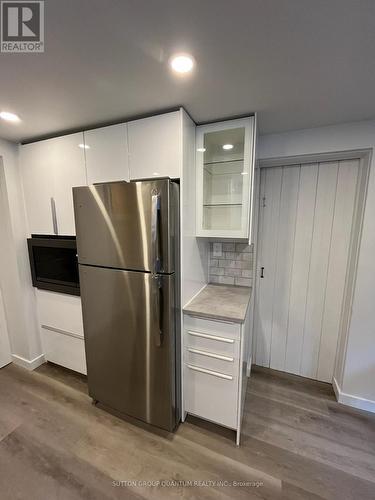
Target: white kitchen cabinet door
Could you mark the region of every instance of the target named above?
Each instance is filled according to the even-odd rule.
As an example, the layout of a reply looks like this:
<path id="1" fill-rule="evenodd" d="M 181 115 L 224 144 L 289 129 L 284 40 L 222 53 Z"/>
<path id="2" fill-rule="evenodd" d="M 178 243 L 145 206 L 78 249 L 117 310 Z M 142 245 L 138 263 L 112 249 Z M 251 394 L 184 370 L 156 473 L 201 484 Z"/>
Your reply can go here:
<path id="1" fill-rule="evenodd" d="M 20 146 L 20 163 L 29 232 L 31 234 L 54 234 L 53 222 L 51 204 L 51 199 L 54 195 L 54 190 L 55 178 L 53 160 L 53 145 L 52 141 L 48 140 Z"/>
<path id="2" fill-rule="evenodd" d="M 128 123 L 129 158 L 130 172 L 130 179 L 140 179 L 156 177 L 161 177 L 180 178 L 181 174 L 182 160 L 182 110 L 173 112 L 134 121 Z"/>
<path id="3" fill-rule="evenodd" d="M 251 240 L 250 231 L 250 224 L 252 209 L 252 205 L 254 165 L 253 159 L 254 137 L 254 126 L 255 118 L 252 116 L 247 118 L 200 126 L 196 130 L 196 218 L 196 235 L 202 237 L 235 238 L 246 238 Z"/>
<path id="4" fill-rule="evenodd" d="M 84 152 L 83 143 L 84 145 L 83 132 L 51 139 L 53 146 L 53 160 L 55 176 L 54 198 L 55 198 L 57 221 L 58 235 L 75 235 L 75 227 L 72 188 L 78 186 L 82 186 L 87 184 Z"/>
<path id="5" fill-rule="evenodd" d="M 128 151 L 127 128 L 127 123 L 86 131 L 84 133 L 87 179 L 88 184 L 117 181 L 123 180 L 128 181 L 129 177 Z"/>
<path id="6" fill-rule="evenodd" d="M 85 161 L 83 145 L 83 133 L 78 133 L 20 146 L 20 160 L 26 208 L 29 230 L 30 234 L 49 234 L 74 235 L 75 231 L 72 187 L 87 184 L 86 178 Z M 56 211 L 56 224 L 54 228 L 51 199 Z"/>

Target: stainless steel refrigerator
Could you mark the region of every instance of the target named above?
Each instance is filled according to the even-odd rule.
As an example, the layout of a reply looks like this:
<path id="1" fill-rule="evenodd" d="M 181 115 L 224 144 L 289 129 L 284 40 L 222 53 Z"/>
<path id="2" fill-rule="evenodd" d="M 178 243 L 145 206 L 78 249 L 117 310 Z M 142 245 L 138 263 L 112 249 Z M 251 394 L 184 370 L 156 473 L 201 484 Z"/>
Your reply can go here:
<path id="1" fill-rule="evenodd" d="M 117 182 L 73 188 L 80 281 L 88 377 L 89 394 L 95 402 L 115 413 L 131 416 L 169 431 L 175 428 L 180 419 L 180 315 L 179 280 L 179 185 L 169 179 Z"/>

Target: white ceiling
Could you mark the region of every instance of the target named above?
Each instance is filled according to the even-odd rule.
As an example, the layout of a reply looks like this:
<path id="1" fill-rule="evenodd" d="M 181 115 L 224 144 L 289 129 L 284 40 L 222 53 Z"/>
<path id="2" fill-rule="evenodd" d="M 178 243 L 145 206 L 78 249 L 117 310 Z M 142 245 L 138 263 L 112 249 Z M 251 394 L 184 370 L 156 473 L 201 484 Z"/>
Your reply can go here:
<path id="1" fill-rule="evenodd" d="M 18 113 L 23 121 L 19 125 L 0 123 L 0 137 L 23 140 L 112 121 L 183 104 L 197 122 L 259 111 L 261 133 L 275 132 L 371 118 L 375 117 L 375 0 L 45 0 L 46 50 L 44 54 L 0 54 L 0 109 Z M 169 56 L 176 51 L 188 51 L 196 57 L 197 65 L 194 74 L 186 78 L 177 77 L 170 72 L 167 63 Z"/>

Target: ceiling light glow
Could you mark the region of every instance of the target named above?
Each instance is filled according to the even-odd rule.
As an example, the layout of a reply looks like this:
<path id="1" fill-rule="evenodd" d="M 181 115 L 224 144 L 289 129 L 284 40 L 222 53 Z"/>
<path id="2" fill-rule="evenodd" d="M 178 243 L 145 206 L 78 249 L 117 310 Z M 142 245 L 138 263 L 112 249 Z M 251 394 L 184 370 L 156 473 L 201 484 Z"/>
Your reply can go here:
<path id="1" fill-rule="evenodd" d="M 156 172 L 154 172 L 153 175 L 156 176 L 160 176 L 160 173 Z"/>
<path id="2" fill-rule="evenodd" d="M 0 118 L 6 121 L 13 122 L 19 122 L 20 120 L 20 119 L 16 114 L 9 112 L 5 111 L 1 111 L 0 114 Z"/>
<path id="3" fill-rule="evenodd" d="M 82 149 L 90 149 L 90 146 L 82 143 L 83 144 L 79 144 L 78 147 Z"/>
<path id="4" fill-rule="evenodd" d="M 173 56 L 170 61 L 170 65 L 171 67 L 175 72 L 183 74 L 188 73 L 193 70 L 194 64 L 194 60 L 191 55 L 185 54 L 179 54 L 174 56 Z"/>
<path id="5" fill-rule="evenodd" d="M 205 152 L 206 150 L 207 149 L 203 147 L 201 148 L 197 148 L 197 152 Z"/>
<path id="6" fill-rule="evenodd" d="M 225 150 L 229 150 L 233 149 L 234 146 L 231 144 L 225 144 L 221 147 Z"/>

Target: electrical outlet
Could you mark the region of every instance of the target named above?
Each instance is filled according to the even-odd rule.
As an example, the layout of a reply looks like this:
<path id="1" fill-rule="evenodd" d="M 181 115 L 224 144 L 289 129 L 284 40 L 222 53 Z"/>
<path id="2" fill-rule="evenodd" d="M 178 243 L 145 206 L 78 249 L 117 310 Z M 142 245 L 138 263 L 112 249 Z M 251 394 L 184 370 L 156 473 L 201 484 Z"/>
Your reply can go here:
<path id="1" fill-rule="evenodd" d="M 222 243 L 213 243 L 213 257 L 221 257 L 222 255 Z"/>

